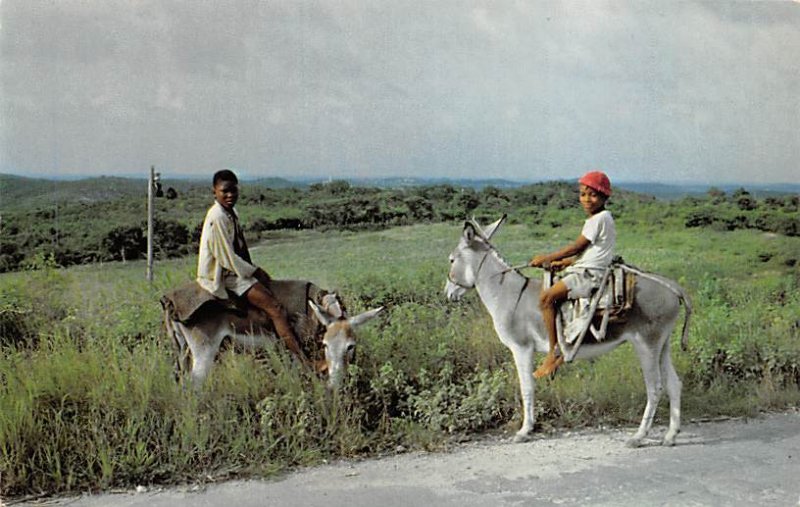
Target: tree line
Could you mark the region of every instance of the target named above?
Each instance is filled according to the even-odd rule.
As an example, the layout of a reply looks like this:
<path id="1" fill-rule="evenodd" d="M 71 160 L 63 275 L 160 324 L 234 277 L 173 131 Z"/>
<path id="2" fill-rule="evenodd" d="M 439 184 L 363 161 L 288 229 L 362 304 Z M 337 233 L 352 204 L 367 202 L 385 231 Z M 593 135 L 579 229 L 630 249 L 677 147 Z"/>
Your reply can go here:
<path id="1" fill-rule="evenodd" d="M 557 227 L 567 223 L 579 224 L 581 219 L 574 183 L 562 181 L 541 183 L 511 188 L 486 187 L 477 189 L 446 184 L 395 188 L 377 188 L 354 186 L 345 181 L 333 181 L 304 187 L 274 188 L 243 183 L 239 205 L 243 226 L 253 242 L 275 230 L 295 229 L 340 230 L 363 230 L 421 223 L 457 221 L 472 216 L 489 220 L 507 212 L 513 221 Z M 146 252 L 145 202 L 138 196 L 122 195 L 109 200 L 68 202 L 52 207 L 36 207 L 4 213 L 0 229 L 0 273 L 34 267 L 45 258 L 61 266 L 99 262 L 143 259 Z M 706 195 L 673 201 L 660 201 L 651 196 L 622 190 L 616 191 L 609 204 L 618 220 L 636 222 L 652 217 L 668 227 L 706 227 L 722 230 L 750 228 L 792 236 L 800 235 L 800 197 L 796 195 L 756 197 L 743 188 L 728 194 L 713 187 Z M 155 255 L 159 258 L 179 257 L 196 252 L 203 218 L 212 198 L 208 189 L 197 187 L 178 192 L 171 188 L 158 199 L 154 232 Z"/>

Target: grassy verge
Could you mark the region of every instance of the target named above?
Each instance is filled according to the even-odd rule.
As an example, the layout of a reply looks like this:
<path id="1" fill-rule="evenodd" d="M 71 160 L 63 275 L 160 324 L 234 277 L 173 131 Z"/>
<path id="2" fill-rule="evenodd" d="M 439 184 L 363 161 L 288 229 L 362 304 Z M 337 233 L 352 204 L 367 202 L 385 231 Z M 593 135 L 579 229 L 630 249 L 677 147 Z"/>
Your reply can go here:
<path id="1" fill-rule="evenodd" d="M 143 263 L 94 265 L 62 270 L 49 268 L 0 276 L 0 496 L 107 489 L 142 484 L 195 481 L 263 474 L 332 458 L 393 452 L 399 444 L 408 449 L 438 449 L 452 438 L 494 429 L 513 430 L 519 425 L 517 385 L 510 354 L 497 340 L 487 315 L 474 293 L 455 306 L 445 302 L 442 295 L 448 255 L 460 235 L 460 224 L 438 224 L 359 233 L 279 233 L 254 250 L 254 259 L 277 277 L 309 279 L 326 288 L 339 289 L 353 313 L 378 305 L 387 305 L 391 311 L 360 332 L 359 360 L 342 392 L 330 396 L 319 381 L 293 366 L 279 348 L 260 360 L 226 352 L 200 397 L 183 391 L 172 379 L 170 345 L 161 334 L 159 296 L 164 290 L 193 277 L 193 258 L 157 264 L 154 284 L 145 283 Z M 673 356 L 684 383 L 684 417 L 741 415 L 800 403 L 800 269 L 784 261 L 800 249 L 800 240 L 748 231 L 720 232 L 627 225 L 620 229 L 619 250 L 631 264 L 676 278 L 690 291 L 695 309 L 687 353 L 674 348 Z M 537 413 L 542 428 L 637 423 L 646 399 L 638 364 L 630 347 L 624 346 L 596 361 L 571 364 L 554 380 L 537 386 Z M 494 241 L 513 264 L 572 239 L 573 230 L 518 224 L 503 228 Z M 666 406 L 661 407 L 658 422 L 666 422 Z"/>

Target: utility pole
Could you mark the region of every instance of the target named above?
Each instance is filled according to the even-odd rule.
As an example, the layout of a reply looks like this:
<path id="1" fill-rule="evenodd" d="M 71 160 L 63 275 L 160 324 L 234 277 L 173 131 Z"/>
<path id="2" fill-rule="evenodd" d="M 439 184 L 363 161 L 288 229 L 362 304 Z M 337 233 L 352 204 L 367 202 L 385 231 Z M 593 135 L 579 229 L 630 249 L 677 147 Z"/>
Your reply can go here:
<path id="1" fill-rule="evenodd" d="M 146 278 L 151 283 L 153 279 L 153 263 L 154 209 L 153 200 L 154 202 L 154 194 L 156 187 L 160 180 L 160 173 L 155 172 L 154 166 L 151 166 L 148 183 L 147 206 L 148 219 L 147 220 L 147 263 Z"/>

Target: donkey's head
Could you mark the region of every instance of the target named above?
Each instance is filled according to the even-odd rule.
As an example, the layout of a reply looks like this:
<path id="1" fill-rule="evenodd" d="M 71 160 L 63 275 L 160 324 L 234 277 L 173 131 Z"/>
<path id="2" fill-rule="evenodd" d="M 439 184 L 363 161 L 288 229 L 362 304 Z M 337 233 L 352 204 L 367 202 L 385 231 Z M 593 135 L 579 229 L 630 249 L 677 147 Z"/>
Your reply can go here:
<path id="1" fill-rule="evenodd" d="M 321 361 L 317 370 L 328 373 L 328 388 L 336 388 L 340 386 L 350 364 L 355 358 L 357 341 L 354 329 L 369 321 L 383 311 L 385 307 L 381 307 L 367 311 L 353 317 L 348 317 L 338 304 L 338 298 L 335 303 L 323 309 L 310 300 L 308 302 L 319 322 L 326 328 L 322 341 L 324 352 L 324 365 Z"/>
<path id="2" fill-rule="evenodd" d="M 506 218 L 504 214 L 500 219 L 488 226 L 485 230 L 480 227 L 474 219 L 466 221 L 458 244 L 449 257 L 450 267 L 444 293 L 450 301 L 457 301 L 470 289 L 474 288 L 483 260 L 492 248 L 489 241 Z"/>

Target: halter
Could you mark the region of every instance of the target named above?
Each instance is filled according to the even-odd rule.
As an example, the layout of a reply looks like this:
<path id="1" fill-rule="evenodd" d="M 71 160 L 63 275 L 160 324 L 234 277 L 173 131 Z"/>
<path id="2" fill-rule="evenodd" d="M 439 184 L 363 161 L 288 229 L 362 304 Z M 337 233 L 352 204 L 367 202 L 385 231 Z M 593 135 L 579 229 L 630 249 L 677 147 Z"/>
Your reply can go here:
<path id="1" fill-rule="evenodd" d="M 499 256 L 499 252 L 489 240 L 477 228 L 476 233 L 487 246 L 488 249 L 481 260 L 475 274 L 475 280 L 477 281 L 481 269 L 488 255 L 493 252 L 497 253 Z M 512 313 L 516 312 L 516 310 L 522 297 L 530 282 L 530 278 L 526 276 L 522 275 L 525 280 L 517 297 Z M 449 281 L 460 288 L 465 290 L 469 290 L 475 288 L 476 284 L 471 287 L 464 286 L 454 281 L 449 275 L 448 278 Z M 504 271 L 498 272 L 494 276 L 502 275 L 503 276 L 508 272 L 514 269 L 513 267 Z"/>
<path id="2" fill-rule="evenodd" d="M 486 259 L 493 249 L 493 248 L 487 241 L 487 244 L 490 248 L 486 252 L 482 258 L 477 269 L 475 273 L 475 277 L 476 281 Z M 469 290 L 475 288 L 476 283 L 469 287 L 461 284 L 452 279 L 452 277 L 448 275 L 448 280 L 452 283 L 460 288 L 465 290 Z"/>

